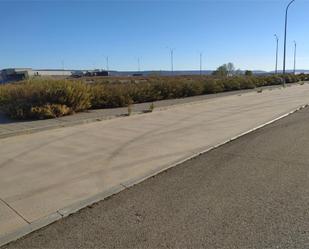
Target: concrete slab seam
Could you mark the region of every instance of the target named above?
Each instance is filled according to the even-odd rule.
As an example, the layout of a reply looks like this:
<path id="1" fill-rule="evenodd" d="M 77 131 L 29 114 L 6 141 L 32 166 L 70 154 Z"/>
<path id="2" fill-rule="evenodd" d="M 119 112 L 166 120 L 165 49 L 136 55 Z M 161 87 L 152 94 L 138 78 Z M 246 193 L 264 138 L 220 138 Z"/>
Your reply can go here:
<path id="1" fill-rule="evenodd" d="M 1 198 L 0 197 L 0 201 L 4 204 L 18 216 L 27 223 L 30 224 L 30 222 L 25 218 L 15 209 L 4 200 Z"/>

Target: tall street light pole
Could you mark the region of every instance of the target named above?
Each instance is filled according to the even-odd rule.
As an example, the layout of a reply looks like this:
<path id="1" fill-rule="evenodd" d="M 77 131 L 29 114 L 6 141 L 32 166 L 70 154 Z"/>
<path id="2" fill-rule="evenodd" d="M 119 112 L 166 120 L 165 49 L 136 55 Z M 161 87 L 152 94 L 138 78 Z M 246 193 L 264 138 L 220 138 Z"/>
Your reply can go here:
<path id="1" fill-rule="evenodd" d="M 173 76 L 174 70 L 174 51 L 175 49 L 170 47 L 166 47 L 168 50 L 169 48 L 170 53 L 170 57 L 171 67 L 171 73 Z"/>
<path id="2" fill-rule="evenodd" d="M 294 72 L 293 70 L 295 76 L 296 73 L 296 56 L 297 44 L 295 40 L 294 43 Z"/>
<path id="3" fill-rule="evenodd" d="M 203 56 L 202 52 L 200 52 L 200 77 L 202 74 L 202 56 Z"/>
<path id="4" fill-rule="evenodd" d="M 138 72 L 140 72 L 140 57 L 137 58 L 138 66 Z"/>
<path id="5" fill-rule="evenodd" d="M 174 69 L 174 49 L 172 48 L 170 48 L 171 63 L 171 71 L 173 75 Z"/>
<path id="6" fill-rule="evenodd" d="M 62 74 L 64 77 L 64 60 L 61 61 L 62 65 Z"/>
<path id="7" fill-rule="evenodd" d="M 278 73 L 278 45 L 279 39 L 277 35 L 276 34 L 274 35 L 276 39 L 276 58 L 275 71 L 276 76 Z"/>
<path id="8" fill-rule="evenodd" d="M 284 41 L 284 51 L 283 68 L 283 85 L 285 85 L 285 81 L 286 65 L 286 44 L 287 32 L 288 16 L 288 12 L 289 8 L 294 1 L 295 3 L 295 0 L 293 0 L 287 5 L 286 9 L 285 20 L 285 24 Z"/>
<path id="9" fill-rule="evenodd" d="M 109 71 L 109 58 L 110 57 L 106 56 L 106 70 Z"/>

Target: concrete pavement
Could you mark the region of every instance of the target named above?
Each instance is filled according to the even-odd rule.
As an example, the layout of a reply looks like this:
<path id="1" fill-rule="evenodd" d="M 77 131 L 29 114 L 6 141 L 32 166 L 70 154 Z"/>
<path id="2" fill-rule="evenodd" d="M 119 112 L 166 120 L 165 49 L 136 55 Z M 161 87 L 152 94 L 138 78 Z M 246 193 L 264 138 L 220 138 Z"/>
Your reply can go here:
<path id="1" fill-rule="evenodd" d="M 235 249 L 309 249 L 309 153 L 309 109 L 307 108 L 292 115 L 184 163 L 135 186 L 36 232 L 2 249 L 75 249 L 79 248 L 156 249 L 202 248 Z"/>
<path id="2" fill-rule="evenodd" d="M 1 140 L 0 154 L 0 185 L 1 211 L 9 215 L 0 216 L 0 232 L 2 241 L 19 235 L 13 231 L 26 228 L 29 233 L 31 227 L 37 227 L 57 219 L 90 202 L 84 201 L 93 196 L 98 199 L 107 195 L 121 190 L 141 180 L 191 156 L 208 149 L 293 110 L 301 106 L 309 103 L 309 85 L 305 84 L 259 93 L 254 92 L 212 99 L 174 107 L 148 114 L 110 120 L 71 127 L 45 131 L 33 134 L 7 138 Z"/>

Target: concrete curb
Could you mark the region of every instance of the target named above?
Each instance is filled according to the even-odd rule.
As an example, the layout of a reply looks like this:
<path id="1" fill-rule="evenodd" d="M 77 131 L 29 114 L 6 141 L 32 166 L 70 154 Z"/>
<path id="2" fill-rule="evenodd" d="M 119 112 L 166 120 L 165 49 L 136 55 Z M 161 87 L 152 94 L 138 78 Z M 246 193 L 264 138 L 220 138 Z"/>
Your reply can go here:
<path id="1" fill-rule="evenodd" d="M 282 115 L 272 120 L 262 124 L 254 128 L 242 133 L 214 146 L 209 147 L 206 149 L 199 152 L 195 153 L 188 157 L 185 157 L 172 164 L 166 165 L 159 168 L 160 169 L 153 170 L 146 174 L 140 177 L 132 179 L 122 183 L 124 187 L 129 188 L 146 180 L 165 171 L 169 169 L 177 166 L 187 161 L 195 158 L 210 151 L 219 147 L 235 140 L 243 136 L 262 128 L 279 120 L 284 118 L 305 108 L 309 106 L 309 104 L 306 104 L 301 106 L 294 110 L 288 113 Z"/>
<path id="2" fill-rule="evenodd" d="M 243 136 L 259 129 L 270 124 L 275 122 L 309 106 L 309 104 L 305 104 L 295 109 L 272 120 L 262 124 L 254 128 L 240 134 L 218 144 L 214 146 L 209 147 L 204 150 L 194 153 L 190 157 L 185 157 L 172 164 L 165 165 L 157 169 L 151 171 L 141 176 L 132 179 L 122 183 L 102 192 L 84 200 L 78 202 L 66 207 L 59 210 L 49 215 L 21 228 L 7 234 L 0 236 L 0 247 L 18 239 L 37 230 L 53 223 L 63 218 L 75 213 L 84 208 L 92 205 L 124 190 L 142 182 L 180 164 L 197 157 Z"/>
<path id="3" fill-rule="evenodd" d="M 122 185 L 118 185 L 102 192 L 91 197 L 71 205 L 57 211 L 45 217 L 39 219 L 12 232 L 0 236 L 0 247 L 5 245 L 33 232 L 51 224 L 59 220 L 79 211 L 84 208 L 107 198 L 111 196 L 120 192 L 125 189 Z"/>
<path id="4" fill-rule="evenodd" d="M 57 211 L 62 217 L 66 217 L 82 209 L 91 205 L 107 198 L 108 197 L 120 192 L 125 189 L 125 187 L 121 185 L 117 185 L 117 186 L 111 188 L 107 190 L 95 195 L 91 197 L 69 206 L 64 208 Z"/>
<path id="5" fill-rule="evenodd" d="M 55 222 L 56 221 L 62 218 L 62 216 L 58 213 L 56 212 L 51 214 L 25 226 L 7 234 L 5 234 L 2 236 L 0 236 L 0 246 L 2 246 L 18 239 L 37 230 Z"/>

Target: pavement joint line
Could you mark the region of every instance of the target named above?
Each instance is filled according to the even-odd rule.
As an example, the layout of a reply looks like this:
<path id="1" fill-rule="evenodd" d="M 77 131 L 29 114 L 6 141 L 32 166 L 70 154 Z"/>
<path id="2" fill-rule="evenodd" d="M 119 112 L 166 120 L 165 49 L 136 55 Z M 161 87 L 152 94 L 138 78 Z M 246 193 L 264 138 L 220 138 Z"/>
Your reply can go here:
<path id="1" fill-rule="evenodd" d="M 23 220 L 28 224 L 30 224 L 30 222 L 25 218 L 15 209 L 4 200 L 1 198 L 0 199 L 2 203 L 3 203 L 11 210 L 16 214 Z"/>
<path id="2" fill-rule="evenodd" d="M 286 117 L 309 106 L 309 104 L 305 104 L 289 112 L 271 120 L 245 132 L 239 134 L 218 144 L 196 153 L 194 153 L 190 156 L 177 161 L 177 162 L 171 164 L 165 165 L 148 173 L 131 180 L 126 183 L 122 183 L 100 193 L 80 201 L 62 209 L 58 210 L 51 214 L 37 220 L 23 227 L 5 235 L 0 237 L 0 247 L 4 245 L 14 241 L 24 236 L 42 228 L 55 222 L 56 221 L 66 217 L 94 204 L 99 202 L 124 190 L 142 182 L 163 172 L 167 170 L 175 167 L 185 162 L 193 159 L 201 155 L 213 150 L 217 148 L 233 141 L 241 137 L 266 126 Z"/>

